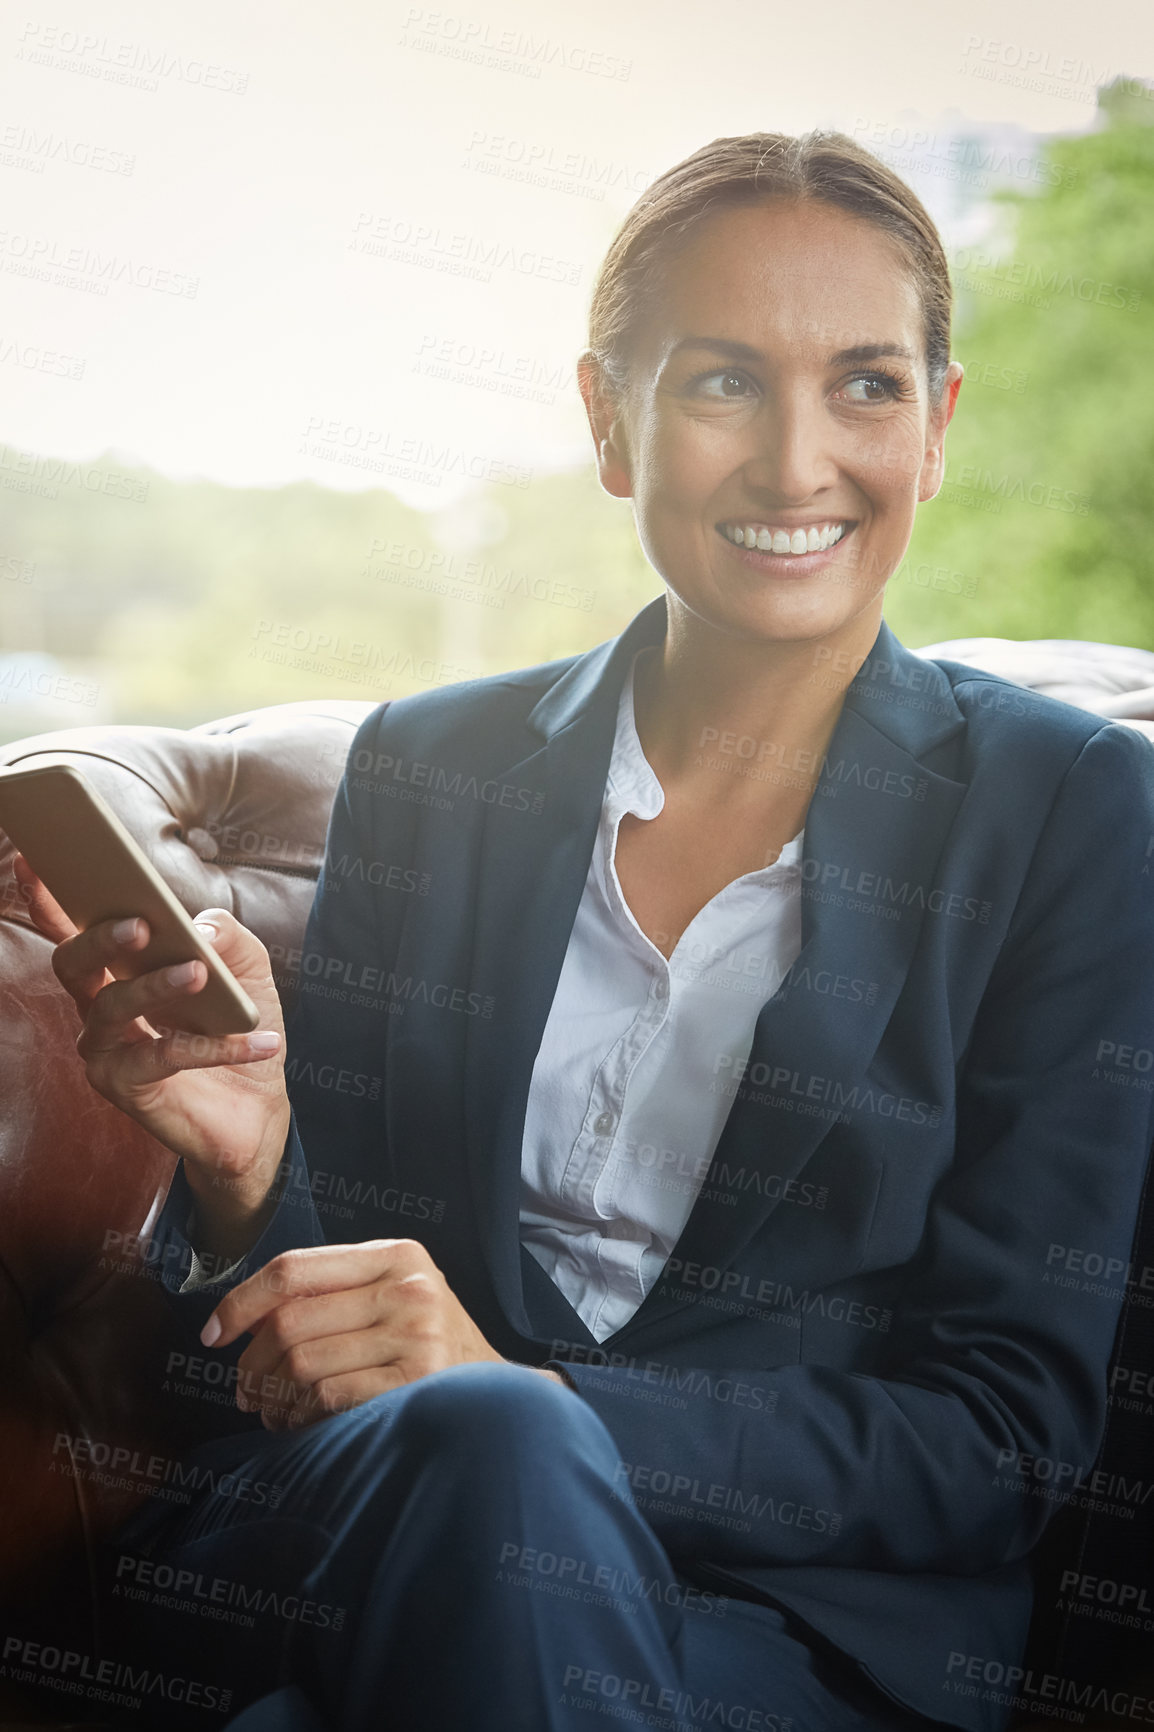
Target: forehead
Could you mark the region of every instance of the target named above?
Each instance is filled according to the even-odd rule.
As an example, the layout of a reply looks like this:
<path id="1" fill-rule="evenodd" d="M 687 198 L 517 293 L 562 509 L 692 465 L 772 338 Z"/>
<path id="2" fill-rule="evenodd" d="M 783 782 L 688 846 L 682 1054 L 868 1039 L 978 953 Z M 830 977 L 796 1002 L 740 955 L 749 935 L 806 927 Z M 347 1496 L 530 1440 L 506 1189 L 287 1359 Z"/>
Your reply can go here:
<path id="1" fill-rule="evenodd" d="M 824 203 L 775 201 L 723 211 L 700 222 L 663 270 L 658 290 L 645 310 L 637 332 L 636 356 L 658 366 L 678 342 L 691 333 L 748 343 L 781 360 L 784 351 L 799 360 L 819 360 L 838 351 L 872 343 L 899 342 L 920 356 L 924 350 L 920 297 L 909 265 L 894 239 L 871 222 Z"/>

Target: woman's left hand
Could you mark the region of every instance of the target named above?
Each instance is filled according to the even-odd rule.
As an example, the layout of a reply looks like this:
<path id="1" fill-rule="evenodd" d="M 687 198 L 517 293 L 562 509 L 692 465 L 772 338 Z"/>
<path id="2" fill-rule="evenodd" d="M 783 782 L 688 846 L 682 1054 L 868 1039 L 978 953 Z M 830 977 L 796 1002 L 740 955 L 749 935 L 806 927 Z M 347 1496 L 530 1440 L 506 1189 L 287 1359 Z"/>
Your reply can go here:
<path id="1" fill-rule="evenodd" d="M 247 1330 L 255 1336 L 240 1358 L 236 1401 L 243 1411 L 259 1411 L 270 1430 L 297 1427 L 358 1405 L 433 1372 L 464 1363 L 507 1363 L 483 1337 L 420 1242 L 399 1239 L 291 1250 L 277 1257 L 223 1298 L 201 1336 L 207 1346 L 226 1346 Z"/>

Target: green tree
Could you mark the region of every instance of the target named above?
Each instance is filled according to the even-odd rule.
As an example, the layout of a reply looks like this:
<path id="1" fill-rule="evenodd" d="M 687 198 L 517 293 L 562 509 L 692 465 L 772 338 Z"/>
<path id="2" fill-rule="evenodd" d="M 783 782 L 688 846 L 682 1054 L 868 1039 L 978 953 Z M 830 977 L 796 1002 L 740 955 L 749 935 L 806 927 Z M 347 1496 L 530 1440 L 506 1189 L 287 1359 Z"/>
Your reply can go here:
<path id="1" fill-rule="evenodd" d="M 1091 134 L 1048 141 L 1041 160 L 1049 184 L 1038 194 L 1008 191 L 995 195 L 1004 221 L 998 240 L 957 254 L 954 273 L 958 297 L 955 349 L 968 371 L 949 438 L 947 479 L 941 497 L 921 509 L 908 563 L 891 587 L 887 614 L 898 636 L 915 645 L 954 636 L 1073 637 L 1154 647 L 1154 311 L 1154 109 L 1147 87 L 1127 81 L 1100 93 L 1102 126 Z"/>

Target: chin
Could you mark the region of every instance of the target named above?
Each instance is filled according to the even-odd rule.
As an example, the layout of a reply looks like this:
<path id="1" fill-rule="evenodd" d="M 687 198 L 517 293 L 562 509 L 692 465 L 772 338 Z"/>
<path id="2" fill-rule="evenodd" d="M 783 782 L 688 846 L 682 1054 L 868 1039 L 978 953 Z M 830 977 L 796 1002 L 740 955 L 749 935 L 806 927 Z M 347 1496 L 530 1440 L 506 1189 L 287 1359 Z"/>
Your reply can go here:
<path id="1" fill-rule="evenodd" d="M 778 605 L 763 607 L 713 605 L 699 606 L 683 600 L 682 605 L 698 619 L 730 638 L 768 643 L 804 642 L 824 639 L 848 623 L 848 616 L 841 613 L 833 616 L 823 609 L 793 605 Z"/>

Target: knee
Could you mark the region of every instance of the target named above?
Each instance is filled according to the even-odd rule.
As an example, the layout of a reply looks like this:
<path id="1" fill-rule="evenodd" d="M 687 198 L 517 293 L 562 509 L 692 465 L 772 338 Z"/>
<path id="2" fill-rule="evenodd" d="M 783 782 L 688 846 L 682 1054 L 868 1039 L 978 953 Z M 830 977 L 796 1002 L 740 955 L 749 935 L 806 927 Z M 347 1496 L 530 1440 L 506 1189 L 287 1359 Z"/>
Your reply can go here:
<path id="1" fill-rule="evenodd" d="M 579 1459 L 586 1467 L 613 1475 L 618 1454 L 605 1427 L 580 1396 L 525 1366 L 487 1364 L 460 1366 L 423 1378 L 411 1386 L 396 1420 L 406 1431 L 408 1442 L 422 1451 L 451 1456 L 488 1468 Z"/>

